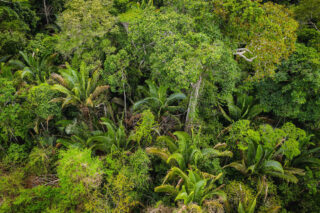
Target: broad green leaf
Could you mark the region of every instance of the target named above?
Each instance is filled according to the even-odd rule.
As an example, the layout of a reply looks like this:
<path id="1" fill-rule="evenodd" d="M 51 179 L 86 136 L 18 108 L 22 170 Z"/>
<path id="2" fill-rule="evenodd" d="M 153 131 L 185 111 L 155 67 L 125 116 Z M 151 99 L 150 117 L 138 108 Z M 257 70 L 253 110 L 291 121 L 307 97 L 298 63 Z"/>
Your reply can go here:
<path id="1" fill-rule="evenodd" d="M 282 165 L 281 166 L 280 162 L 273 160 L 268 160 L 266 161 L 265 161 L 263 165 L 264 169 L 270 171 L 274 171 L 279 172 L 283 174 L 284 172 Z"/>

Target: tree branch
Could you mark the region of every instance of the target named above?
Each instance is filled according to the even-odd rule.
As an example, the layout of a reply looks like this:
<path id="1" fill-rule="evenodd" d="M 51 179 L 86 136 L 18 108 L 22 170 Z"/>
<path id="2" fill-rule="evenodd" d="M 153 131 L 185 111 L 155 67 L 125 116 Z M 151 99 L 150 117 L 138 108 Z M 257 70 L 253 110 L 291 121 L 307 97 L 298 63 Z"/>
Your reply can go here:
<path id="1" fill-rule="evenodd" d="M 319 33 L 320 31 L 316 24 L 311 21 L 309 22 Z"/>
<path id="2" fill-rule="evenodd" d="M 245 56 L 244 54 L 247 52 L 251 53 L 252 55 L 252 53 L 249 49 L 245 48 L 239 48 L 239 50 L 238 48 L 234 54 L 235 55 L 237 55 L 245 59 L 246 61 L 251 62 L 256 58 L 258 57 L 256 56 L 255 56 L 251 58 L 250 59 Z"/>

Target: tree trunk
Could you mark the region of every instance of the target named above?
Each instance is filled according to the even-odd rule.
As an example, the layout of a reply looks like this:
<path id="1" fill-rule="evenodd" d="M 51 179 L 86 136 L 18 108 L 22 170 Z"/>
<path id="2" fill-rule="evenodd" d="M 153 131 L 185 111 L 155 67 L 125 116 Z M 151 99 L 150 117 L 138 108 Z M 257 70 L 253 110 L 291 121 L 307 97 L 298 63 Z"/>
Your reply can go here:
<path id="1" fill-rule="evenodd" d="M 81 106 L 80 109 L 84 119 L 88 124 L 90 131 L 93 131 L 93 125 L 92 120 L 90 114 L 90 110 L 88 106 Z"/>
<path id="2" fill-rule="evenodd" d="M 44 13 L 45 15 L 47 24 L 49 24 L 49 9 L 46 4 L 46 0 L 43 0 Z"/>
<path id="3" fill-rule="evenodd" d="M 200 74 L 199 80 L 195 83 L 197 84 L 192 85 L 193 89 L 190 96 L 189 104 L 188 108 L 187 113 L 185 124 L 185 128 L 184 130 L 189 133 L 190 133 L 190 130 L 193 125 L 193 122 L 195 114 L 197 104 L 199 96 L 199 92 L 201 87 L 202 80 L 202 76 Z"/>

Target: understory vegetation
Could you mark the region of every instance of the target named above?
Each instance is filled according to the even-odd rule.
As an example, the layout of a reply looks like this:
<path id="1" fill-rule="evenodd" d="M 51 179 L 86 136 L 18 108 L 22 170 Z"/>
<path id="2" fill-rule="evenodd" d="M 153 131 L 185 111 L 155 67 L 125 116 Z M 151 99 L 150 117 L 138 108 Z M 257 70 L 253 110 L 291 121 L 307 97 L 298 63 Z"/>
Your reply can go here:
<path id="1" fill-rule="evenodd" d="M 181 213 L 185 212 L 210 213 L 316 213 L 320 212 L 320 0 L 40 0 L 0 0 L 0 213 L 63 212 L 124 212 Z"/>

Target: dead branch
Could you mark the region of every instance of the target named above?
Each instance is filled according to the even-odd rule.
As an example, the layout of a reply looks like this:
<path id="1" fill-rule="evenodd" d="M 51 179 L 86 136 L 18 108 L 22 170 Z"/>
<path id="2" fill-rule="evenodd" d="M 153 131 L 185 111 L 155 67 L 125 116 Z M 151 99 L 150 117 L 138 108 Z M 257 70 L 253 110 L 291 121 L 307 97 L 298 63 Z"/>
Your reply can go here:
<path id="1" fill-rule="evenodd" d="M 256 56 L 255 56 L 251 58 L 250 59 L 245 56 L 244 54 L 248 52 L 252 54 L 252 53 L 249 49 L 245 48 L 239 48 L 239 50 L 238 48 L 234 54 L 235 55 L 237 55 L 245 59 L 246 61 L 251 62 L 256 58 L 258 57 Z"/>

